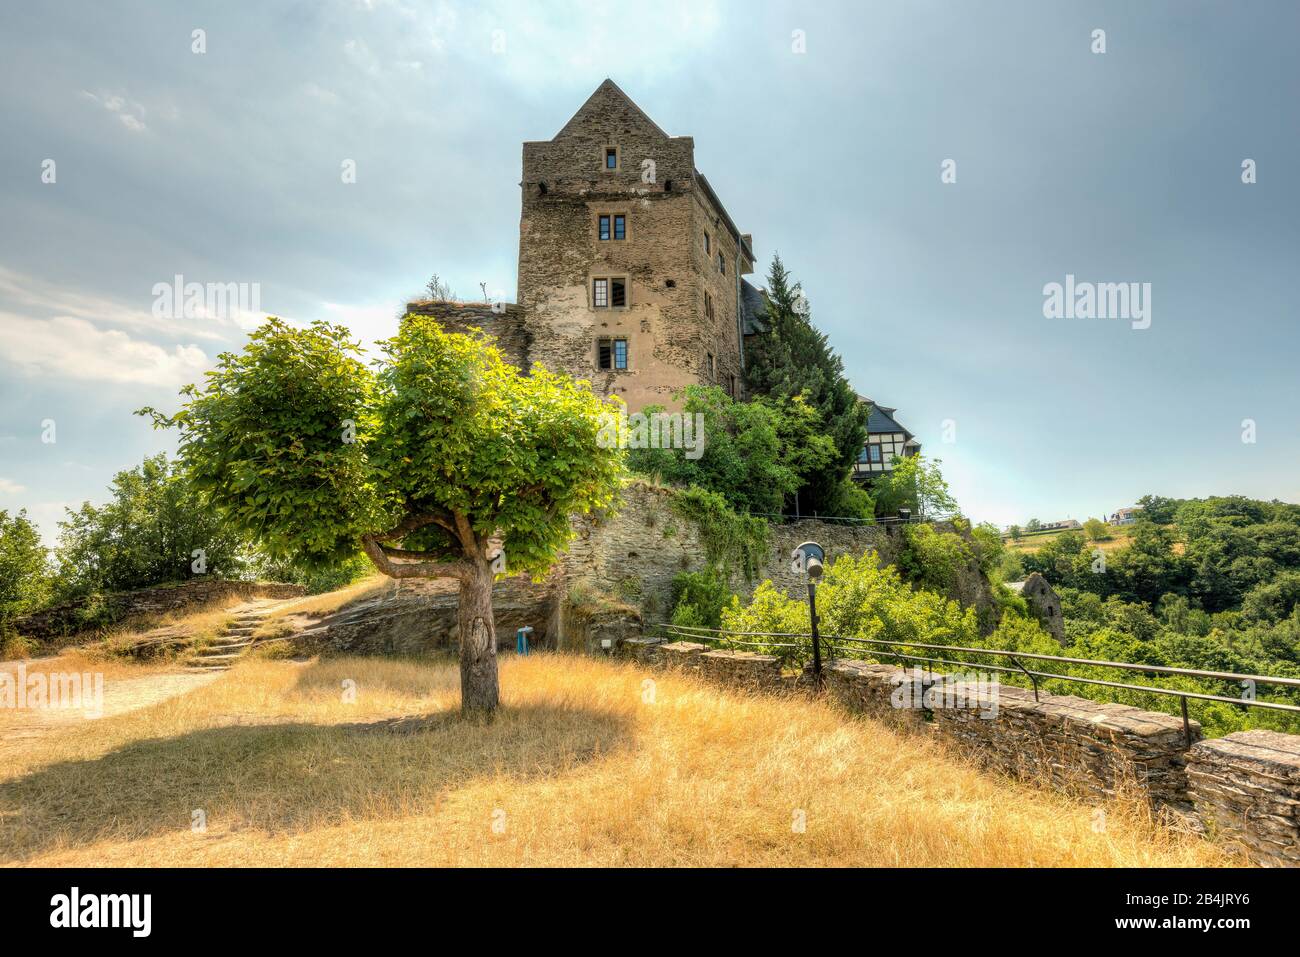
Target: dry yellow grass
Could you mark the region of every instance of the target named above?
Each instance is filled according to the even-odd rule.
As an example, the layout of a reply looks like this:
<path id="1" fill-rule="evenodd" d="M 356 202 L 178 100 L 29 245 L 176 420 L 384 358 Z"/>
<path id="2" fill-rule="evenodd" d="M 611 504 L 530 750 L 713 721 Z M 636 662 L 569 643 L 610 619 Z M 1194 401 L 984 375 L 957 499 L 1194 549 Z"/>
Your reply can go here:
<path id="1" fill-rule="evenodd" d="M 936 744 L 847 716 L 824 703 L 723 692 L 697 681 L 601 660 L 538 653 L 502 661 L 503 714 L 489 726 L 466 725 L 459 718 L 456 664 L 352 658 L 295 663 L 248 660 L 210 685 L 143 710 L 71 728 L 39 742 L 13 742 L 0 763 L 0 865 L 742 865 L 1205 866 L 1227 862 L 1209 843 L 1158 828 L 1133 808 L 1110 806 L 1103 831 L 1094 830 L 1094 808 L 976 771 Z M 195 811 L 206 814 L 207 831 L 191 830 Z M 355 682 L 355 703 L 345 703 L 345 682 Z M 793 826 L 801 811 L 807 824 L 802 834 Z M 652 676 L 654 701 L 644 700 Z"/>

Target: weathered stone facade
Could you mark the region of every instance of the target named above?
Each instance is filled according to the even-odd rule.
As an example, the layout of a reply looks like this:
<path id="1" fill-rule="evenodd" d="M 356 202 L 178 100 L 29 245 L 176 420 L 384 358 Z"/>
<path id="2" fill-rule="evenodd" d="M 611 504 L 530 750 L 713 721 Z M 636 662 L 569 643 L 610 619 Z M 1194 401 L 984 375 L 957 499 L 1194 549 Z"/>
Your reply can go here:
<path id="1" fill-rule="evenodd" d="M 633 412 L 653 403 L 676 409 L 673 392 L 689 384 L 718 385 L 737 397 L 742 391 L 741 277 L 753 271 L 752 239 L 740 233 L 705 178 L 695 168 L 693 138 L 668 136 L 610 80 L 605 81 L 552 140 L 523 143 L 517 304 L 411 303 L 411 310 L 433 315 L 457 332 L 473 324 L 497 337 L 509 361 L 526 369 L 534 362 L 589 382 L 598 394 L 619 396 Z M 622 340 L 626 349 L 626 368 L 600 368 L 600 340 Z M 605 280 L 605 303 L 598 302 L 596 280 Z M 607 238 L 601 238 L 601 216 L 609 217 Z M 621 302 L 613 294 L 613 282 L 621 284 Z"/>
<path id="2" fill-rule="evenodd" d="M 1033 572 L 1023 582 L 1017 583 L 1015 589 L 1024 599 L 1029 610 L 1058 642 L 1065 643 L 1063 609 L 1060 598 L 1047 580 L 1039 572 Z"/>
<path id="3" fill-rule="evenodd" d="M 90 626 L 96 629 L 132 619 L 163 616 L 234 598 L 292 598 L 305 594 L 301 585 L 230 580 L 206 577 L 197 577 L 187 582 L 98 596 L 92 596 L 61 604 L 15 621 L 14 628 L 19 635 L 40 640 L 49 640 L 74 634 Z"/>

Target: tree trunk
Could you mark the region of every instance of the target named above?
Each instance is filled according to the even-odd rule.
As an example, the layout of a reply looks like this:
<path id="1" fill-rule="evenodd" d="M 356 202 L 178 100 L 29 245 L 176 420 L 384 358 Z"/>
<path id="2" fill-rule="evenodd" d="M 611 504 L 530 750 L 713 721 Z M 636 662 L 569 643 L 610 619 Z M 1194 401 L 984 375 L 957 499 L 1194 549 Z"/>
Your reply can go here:
<path id="1" fill-rule="evenodd" d="M 463 716 L 490 715 L 497 709 L 499 697 L 495 630 L 492 603 L 493 574 L 487 563 L 480 558 L 460 581 L 458 617 L 462 704 Z"/>

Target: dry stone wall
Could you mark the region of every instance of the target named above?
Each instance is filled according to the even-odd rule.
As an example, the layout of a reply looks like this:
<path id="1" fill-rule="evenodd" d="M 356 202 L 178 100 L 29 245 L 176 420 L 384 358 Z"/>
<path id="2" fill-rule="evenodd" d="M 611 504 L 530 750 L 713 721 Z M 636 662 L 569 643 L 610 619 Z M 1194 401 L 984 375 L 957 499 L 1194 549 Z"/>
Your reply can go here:
<path id="1" fill-rule="evenodd" d="M 1242 845 L 1253 860 L 1268 866 L 1300 866 L 1300 737 L 1266 730 L 1251 730 L 1196 744 L 1188 754 L 1187 771 L 1190 794 L 1200 820 L 1215 837 Z"/>

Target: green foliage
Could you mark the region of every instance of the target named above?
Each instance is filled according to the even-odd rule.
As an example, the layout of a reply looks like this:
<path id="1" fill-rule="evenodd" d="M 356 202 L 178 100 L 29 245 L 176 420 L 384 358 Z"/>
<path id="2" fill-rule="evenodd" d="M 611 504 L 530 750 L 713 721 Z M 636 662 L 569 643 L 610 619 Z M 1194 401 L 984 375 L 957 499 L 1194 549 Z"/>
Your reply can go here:
<path id="1" fill-rule="evenodd" d="M 838 657 L 876 657 L 868 646 L 845 642 L 836 643 L 836 637 L 896 641 L 904 646 L 894 649 L 900 653 L 924 655 L 928 653 L 910 646 L 914 643 L 968 645 L 979 637 L 975 612 L 938 595 L 909 586 L 892 567 L 879 568 L 875 555 L 868 553 L 860 557 L 844 555 L 831 562 L 816 593 L 821 632 Z M 806 633 L 811 629 L 806 602 L 790 598 L 766 581 L 758 586 L 751 601 L 743 606 L 737 597 L 722 614 L 723 628 L 731 632 Z M 773 646 L 796 639 L 772 639 Z"/>
<path id="2" fill-rule="evenodd" d="M 396 498 L 367 460 L 367 450 L 375 437 L 375 377 L 361 360 L 360 348 L 345 327 L 320 322 L 299 330 L 274 317 L 252 333 L 242 354 L 222 353 L 203 388 L 190 385 L 181 391 L 188 400 L 176 415 L 168 418 L 146 408 L 156 424 L 180 428 L 179 457 L 188 477 L 208 505 L 241 534 L 253 537 L 272 559 L 300 561 L 307 565 L 331 566 L 354 555 L 361 534 L 395 525 L 398 510 Z"/>
<path id="3" fill-rule="evenodd" d="M 935 517 L 956 513 L 957 505 L 940 470 L 941 460 L 928 460 L 920 455 L 894 459 L 894 468 L 881 476 L 873 486 L 877 514 L 883 516 L 895 516 L 902 507 L 910 509 L 914 517 Z"/>
<path id="4" fill-rule="evenodd" d="M 950 594 L 954 591 L 958 574 L 964 568 L 968 567 L 975 557 L 975 547 L 956 533 L 936 531 L 930 524 L 902 526 L 903 541 L 896 562 L 901 575 L 907 581 L 943 594 Z"/>
<path id="5" fill-rule="evenodd" d="M 1095 518 L 1089 518 L 1083 524 L 1084 533 L 1089 541 L 1094 542 L 1098 542 L 1108 540 L 1112 537 L 1109 526 L 1100 520 Z"/>
<path id="6" fill-rule="evenodd" d="M 764 560 L 768 545 L 769 526 L 765 520 L 733 511 L 719 493 L 696 487 L 676 491 L 671 505 L 680 516 L 693 522 L 698 526 L 707 561 L 726 577 L 736 570 L 748 580 L 753 579 Z"/>
<path id="7" fill-rule="evenodd" d="M 39 532 L 22 510 L 11 516 L 6 510 L 0 510 L 0 639 L 4 639 L 12 620 L 40 607 L 50 593 L 51 575 L 46 551 L 41 542 Z"/>
<path id="8" fill-rule="evenodd" d="M 829 438 L 835 451 L 831 461 L 825 464 L 806 463 L 797 466 L 801 511 L 840 514 L 833 509 L 841 481 L 848 476 L 866 438 L 866 422 L 870 410 L 861 402 L 844 375 L 842 359 L 831 350 L 826 336 L 813 325 L 805 296 L 785 268 L 779 256 L 774 257 L 767 279 L 767 331 L 746 345 L 746 382 L 750 394 L 776 400 L 791 400 L 800 396 L 816 411 L 816 434 Z"/>
<path id="9" fill-rule="evenodd" d="M 633 449 L 627 454 L 630 468 L 678 486 L 696 486 L 721 494 L 733 509 L 773 515 L 781 511 L 785 499 L 797 491 L 803 471 L 828 468 L 836 453 L 832 439 L 820 433 L 816 411 L 800 397 L 737 403 L 716 387 L 687 386 L 684 390 L 683 413 L 702 416 L 704 445 L 700 458 L 687 458 L 680 449 Z M 664 410 L 653 405 L 643 410 L 648 416 Z"/>
<path id="10" fill-rule="evenodd" d="M 57 591 L 59 599 L 76 598 L 95 593 L 114 592 L 188 580 L 194 576 L 195 550 L 202 550 L 204 574 L 232 578 L 241 577 L 247 565 L 245 537 L 228 527 L 204 502 L 178 466 L 161 454 L 145 458 L 139 466 L 116 473 L 110 487 L 108 502 L 99 508 L 86 501 L 78 510 L 67 509 L 67 518 L 60 523 L 60 538 L 56 553 L 58 569 Z"/>
<path id="11" fill-rule="evenodd" d="M 827 514 L 838 517 L 860 519 L 867 523 L 873 523 L 875 514 L 875 501 L 872 495 L 860 484 L 846 477 L 839 483 L 827 504 Z"/>
<path id="12" fill-rule="evenodd" d="M 305 566 L 294 562 L 262 559 L 254 563 L 252 570 L 255 576 L 261 580 L 301 584 L 309 595 L 320 594 L 346 587 L 374 572 L 374 566 L 364 554 L 358 552 L 349 558 L 331 565 L 310 564 Z"/>
<path id="13" fill-rule="evenodd" d="M 465 538 L 452 532 L 463 519 L 481 545 L 494 534 L 502 537 L 510 573 L 542 574 L 571 536 L 569 516 L 612 506 L 622 470 L 622 453 L 596 443 L 601 416 L 618 411 L 616 400 L 599 400 L 585 386 L 536 366 L 529 376 L 510 366 L 483 336 L 445 333 L 430 316 L 407 315 L 396 337 L 381 343 L 383 357 L 371 372 L 345 327 L 318 322 L 302 330 L 272 318 L 252 335 L 243 354 L 223 354 L 204 388 L 188 387 L 184 409 L 170 418 L 148 410 L 158 424 L 181 429 L 180 459 L 205 500 L 234 528 L 257 539 L 272 558 L 297 561 L 313 567 L 335 567 L 352 559 L 363 542 L 400 543 L 422 561 L 422 575 L 464 558 Z"/>
<path id="14" fill-rule="evenodd" d="M 726 577 L 715 568 L 711 567 L 703 571 L 678 573 L 673 579 L 671 597 L 673 608 L 672 623 L 681 626 L 690 626 L 716 629 L 720 627 L 722 612 L 733 596 Z"/>

